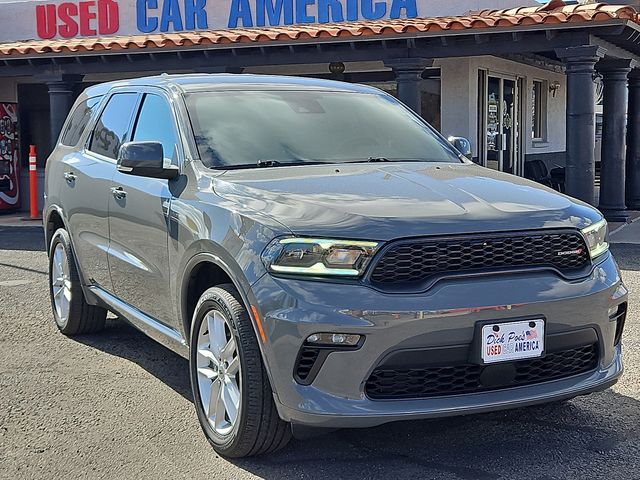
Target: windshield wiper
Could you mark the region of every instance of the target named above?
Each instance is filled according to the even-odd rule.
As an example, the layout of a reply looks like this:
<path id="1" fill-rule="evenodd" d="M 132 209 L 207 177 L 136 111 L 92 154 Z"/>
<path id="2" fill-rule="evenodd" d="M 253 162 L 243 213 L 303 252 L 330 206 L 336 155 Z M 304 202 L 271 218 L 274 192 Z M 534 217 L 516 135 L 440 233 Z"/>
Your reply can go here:
<path id="1" fill-rule="evenodd" d="M 271 167 L 290 166 L 310 165 L 314 165 L 331 164 L 336 162 L 328 161 L 296 160 L 287 161 L 283 161 L 271 159 L 261 160 L 256 161 L 256 166 L 259 168 Z"/>
<path id="2" fill-rule="evenodd" d="M 281 166 L 282 164 L 280 161 L 276 160 L 259 160 L 255 163 L 257 167 L 272 167 Z"/>
<path id="3" fill-rule="evenodd" d="M 385 157 L 368 157 L 367 162 L 373 163 L 374 162 L 387 162 L 391 161 L 387 158 Z"/>
<path id="4" fill-rule="evenodd" d="M 366 163 L 366 162 L 370 163 L 381 162 L 426 162 L 430 160 L 415 158 L 398 158 L 376 157 L 371 156 L 367 158 L 357 159 L 352 159 L 340 161 L 335 163 Z"/>

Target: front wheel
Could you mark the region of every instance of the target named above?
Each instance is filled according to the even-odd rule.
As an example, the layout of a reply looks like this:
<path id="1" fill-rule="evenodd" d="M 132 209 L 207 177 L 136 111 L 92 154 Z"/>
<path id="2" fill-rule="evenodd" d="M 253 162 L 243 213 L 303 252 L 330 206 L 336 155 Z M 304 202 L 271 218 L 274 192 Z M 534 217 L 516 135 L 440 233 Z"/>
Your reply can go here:
<path id="1" fill-rule="evenodd" d="M 206 436 L 213 447 L 219 454 L 229 457 L 243 457 L 275 451 L 285 446 L 291 438 L 290 425 L 279 418 L 274 402 L 271 388 L 262 360 L 257 341 L 248 313 L 239 300 L 239 296 L 233 285 L 222 285 L 206 290 L 201 296 L 195 310 L 191 331 L 190 366 L 191 383 L 197 415 Z"/>

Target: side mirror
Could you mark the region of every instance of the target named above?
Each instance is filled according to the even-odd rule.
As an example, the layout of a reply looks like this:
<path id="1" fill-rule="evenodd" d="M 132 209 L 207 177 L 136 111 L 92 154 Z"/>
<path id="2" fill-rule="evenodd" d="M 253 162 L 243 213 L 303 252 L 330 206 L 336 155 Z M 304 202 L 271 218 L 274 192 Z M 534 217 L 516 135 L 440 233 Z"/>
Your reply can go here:
<path id="1" fill-rule="evenodd" d="M 471 159 L 472 155 L 471 143 L 467 138 L 461 137 L 449 136 L 448 140 L 458 152 L 469 159 Z"/>
<path id="2" fill-rule="evenodd" d="M 172 165 L 166 168 L 164 165 L 164 156 L 163 147 L 160 142 L 153 142 L 129 142 L 125 143 L 120 147 L 117 162 L 117 170 L 126 174 L 147 177 L 165 179 L 172 179 L 179 175 L 179 167 Z"/>

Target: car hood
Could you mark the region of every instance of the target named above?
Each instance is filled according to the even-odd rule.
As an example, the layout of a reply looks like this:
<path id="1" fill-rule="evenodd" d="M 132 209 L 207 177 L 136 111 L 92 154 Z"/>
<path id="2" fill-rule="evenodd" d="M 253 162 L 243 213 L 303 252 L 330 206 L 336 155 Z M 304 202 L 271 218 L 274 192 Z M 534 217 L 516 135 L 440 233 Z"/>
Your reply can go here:
<path id="1" fill-rule="evenodd" d="M 534 182 L 471 164 L 425 163 L 391 163 L 294 166 L 227 171 L 213 179 L 213 187 L 216 193 L 228 201 L 237 202 L 242 209 L 250 209 L 270 216 L 298 235 L 381 240 L 424 235 L 468 233 L 566 227 L 583 227 L 598 221 L 602 216 L 588 205 Z"/>

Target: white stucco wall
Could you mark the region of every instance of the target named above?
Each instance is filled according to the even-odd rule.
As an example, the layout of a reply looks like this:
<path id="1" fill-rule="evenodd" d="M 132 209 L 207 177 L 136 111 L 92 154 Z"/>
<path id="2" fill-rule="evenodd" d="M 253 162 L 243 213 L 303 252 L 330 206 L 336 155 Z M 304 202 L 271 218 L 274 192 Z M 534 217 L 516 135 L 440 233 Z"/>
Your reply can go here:
<path id="1" fill-rule="evenodd" d="M 478 153 L 478 70 L 485 69 L 492 73 L 525 78 L 525 92 L 519 93 L 525 96 L 524 127 L 524 154 L 534 154 L 564 152 L 566 145 L 566 77 L 562 74 L 512 61 L 490 56 L 473 57 L 437 60 L 435 66 L 441 67 L 441 89 L 442 134 L 447 135 L 465 136 L 471 140 L 474 158 Z M 532 102 L 530 93 L 535 79 L 550 83 L 557 81 L 560 85 L 554 98 L 549 92 L 546 97 L 547 125 L 547 134 L 545 142 L 534 143 L 531 138 L 532 118 Z"/>

